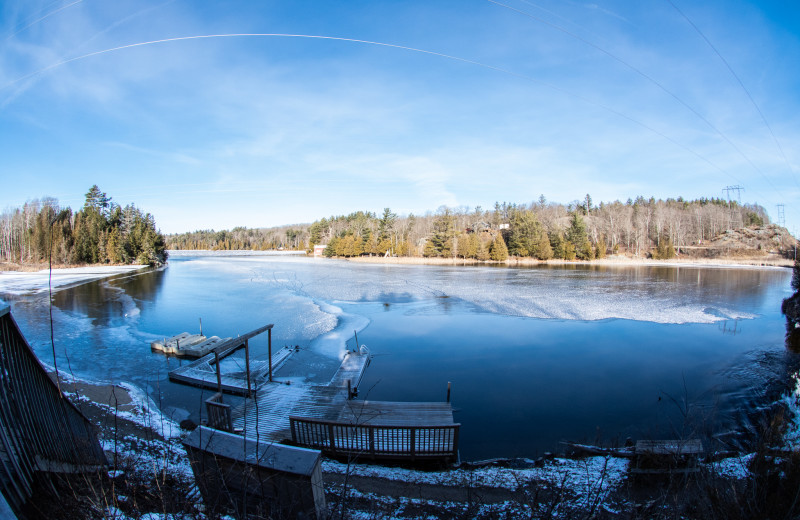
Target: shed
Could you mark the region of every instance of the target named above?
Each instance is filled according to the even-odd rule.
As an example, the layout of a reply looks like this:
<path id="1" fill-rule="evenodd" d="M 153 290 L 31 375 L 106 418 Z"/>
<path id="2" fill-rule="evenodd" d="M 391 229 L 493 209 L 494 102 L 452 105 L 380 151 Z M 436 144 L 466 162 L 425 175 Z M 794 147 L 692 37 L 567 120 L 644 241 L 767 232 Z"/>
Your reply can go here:
<path id="1" fill-rule="evenodd" d="M 298 517 L 324 519 L 327 515 L 321 468 L 321 451 L 266 442 L 206 427 L 200 426 L 182 441 L 188 453 L 194 475 L 206 506 L 212 510 L 233 509 L 240 518 L 250 515 L 283 518 L 294 518 Z"/>

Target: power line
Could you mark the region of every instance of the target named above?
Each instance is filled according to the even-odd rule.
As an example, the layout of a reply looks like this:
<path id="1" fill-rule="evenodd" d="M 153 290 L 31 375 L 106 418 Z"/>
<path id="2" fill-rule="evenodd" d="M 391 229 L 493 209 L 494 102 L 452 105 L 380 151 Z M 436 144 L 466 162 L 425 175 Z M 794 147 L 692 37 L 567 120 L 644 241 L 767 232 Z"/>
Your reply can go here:
<path id="1" fill-rule="evenodd" d="M 692 20 L 676 6 L 672 0 L 666 0 L 695 30 L 720 59 L 738 83 L 747 96 L 764 123 L 781 155 L 788 167 L 791 175 L 796 185 L 800 186 L 794 172 L 794 168 L 785 153 L 782 147 L 765 116 L 747 88 L 728 62 L 706 36 Z"/>
<path id="2" fill-rule="evenodd" d="M 762 171 L 732 140 L 705 117 L 694 108 L 651 76 L 607 50 L 564 28 L 534 15 L 528 12 L 508 5 L 495 0 L 486 0 L 489 2 L 527 17 L 561 32 L 599 51 L 628 68 L 656 86 L 672 98 L 691 112 L 717 134 L 737 152 L 755 171 L 759 173 L 776 192 L 780 191 Z"/>

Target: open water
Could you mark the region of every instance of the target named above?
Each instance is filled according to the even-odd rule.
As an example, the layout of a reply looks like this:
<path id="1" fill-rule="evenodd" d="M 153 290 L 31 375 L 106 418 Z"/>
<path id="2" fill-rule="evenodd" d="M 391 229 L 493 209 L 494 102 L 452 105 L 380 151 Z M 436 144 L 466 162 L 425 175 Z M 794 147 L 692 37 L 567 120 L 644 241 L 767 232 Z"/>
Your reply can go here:
<path id="1" fill-rule="evenodd" d="M 185 331 L 198 332 L 200 317 L 205 335 L 234 336 L 273 322 L 273 346 L 298 345 L 301 349 L 279 376 L 322 382 L 332 375 L 345 348 L 355 347 L 354 332 L 375 356 L 360 387 L 362 400 L 444 401 L 448 381 L 461 430 L 461 456 L 466 460 L 535 455 L 559 449 L 559 441 L 622 443 L 627 439 L 699 436 L 724 448 L 745 444 L 760 411 L 778 399 L 799 359 L 784 346 L 785 327 L 779 304 L 789 293 L 790 269 L 769 269 L 569 265 L 526 268 L 363 264 L 301 257 L 189 254 L 173 255 L 167 268 L 86 283 L 53 294 L 57 368 L 90 379 L 133 382 L 143 387 L 171 417 L 200 420 L 201 404 L 210 393 L 168 382 L 167 373 L 183 361 L 150 352 L 149 341 Z M 39 357 L 53 365 L 46 294 L 1 294 Z M 254 358 L 266 358 L 266 333 L 250 341 Z"/>

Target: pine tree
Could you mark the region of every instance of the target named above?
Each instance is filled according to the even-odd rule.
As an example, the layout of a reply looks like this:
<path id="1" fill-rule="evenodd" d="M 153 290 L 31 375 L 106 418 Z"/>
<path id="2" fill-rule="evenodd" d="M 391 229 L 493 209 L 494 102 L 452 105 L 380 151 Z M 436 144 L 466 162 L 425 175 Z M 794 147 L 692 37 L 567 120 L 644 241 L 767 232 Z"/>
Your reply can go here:
<path id="1" fill-rule="evenodd" d="M 607 247 L 604 236 L 602 234 L 599 238 L 595 248 L 595 257 L 599 259 L 605 258 L 607 249 Z"/>
<path id="2" fill-rule="evenodd" d="M 594 255 L 587 233 L 586 226 L 582 218 L 577 211 L 573 213 L 571 224 L 567 231 L 566 238 L 568 242 L 572 244 L 575 253 L 577 257 L 583 260 L 592 260 Z"/>
<path id="3" fill-rule="evenodd" d="M 486 261 L 490 260 L 489 249 L 484 241 L 479 239 L 477 254 L 477 259 L 481 261 Z"/>
<path id="4" fill-rule="evenodd" d="M 538 242 L 536 250 L 536 258 L 540 260 L 546 261 L 554 257 L 554 253 L 547 235 L 545 232 L 541 232 Z"/>
<path id="5" fill-rule="evenodd" d="M 490 259 L 497 262 L 503 262 L 507 260 L 508 256 L 508 250 L 504 240 L 501 233 L 497 233 L 490 247 L 489 253 L 490 255 Z"/>

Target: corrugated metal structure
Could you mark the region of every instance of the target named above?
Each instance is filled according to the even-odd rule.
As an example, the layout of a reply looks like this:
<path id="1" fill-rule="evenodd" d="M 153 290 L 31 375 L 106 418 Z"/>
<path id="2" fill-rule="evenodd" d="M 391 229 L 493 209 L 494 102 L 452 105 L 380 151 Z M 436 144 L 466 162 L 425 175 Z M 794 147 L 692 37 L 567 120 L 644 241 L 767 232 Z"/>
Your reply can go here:
<path id="1" fill-rule="evenodd" d="M 92 471 L 106 465 L 107 461 L 91 424 L 83 415 L 61 392 L 42 366 L 13 319 L 8 306 L 0 306 L 0 490 L 13 511 L 18 515 L 32 493 L 34 477 L 37 472 L 58 473 Z"/>

